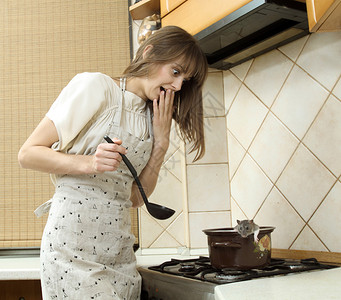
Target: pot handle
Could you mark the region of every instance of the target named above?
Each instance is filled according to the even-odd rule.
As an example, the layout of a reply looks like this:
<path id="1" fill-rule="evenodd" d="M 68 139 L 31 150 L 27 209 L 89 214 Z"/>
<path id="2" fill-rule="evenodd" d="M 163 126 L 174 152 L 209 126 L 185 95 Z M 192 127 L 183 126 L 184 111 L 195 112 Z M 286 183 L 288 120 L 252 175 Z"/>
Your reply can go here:
<path id="1" fill-rule="evenodd" d="M 211 242 L 211 247 L 220 248 L 218 247 L 223 248 L 241 248 L 241 244 L 237 243 L 235 243 L 227 241 L 228 242 Z"/>

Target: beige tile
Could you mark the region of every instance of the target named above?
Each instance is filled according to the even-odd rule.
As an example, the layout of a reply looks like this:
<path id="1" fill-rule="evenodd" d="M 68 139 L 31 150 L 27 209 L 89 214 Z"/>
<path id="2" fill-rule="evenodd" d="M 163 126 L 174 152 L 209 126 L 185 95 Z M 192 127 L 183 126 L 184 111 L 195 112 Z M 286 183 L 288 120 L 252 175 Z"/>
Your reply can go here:
<path id="1" fill-rule="evenodd" d="M 222 71 L 217 71 L 219 72 L 209 73 L 206 81 L 203 88 L 203 99 L 204 117 L 216 117 L 225 115 L 224 99 L 223 86 L 223 78 Z"/>
<path id="2" fill-rule="evenodd" d="M 168 148 L 165 156 L 164 161 L 167 161 L 180 147 L 181 140 L 178 135 L 176 129 L 175 121 L 173 119 L 171 129 L 169 141 L 170 141 L 169 146 L 169 148 Z"/>
<path id="3" fill-rule="evenodd" d="M 183 158 L 184 160 L 182 151 L 179 149 L 164 163 L 164 167 L 175 176 L 181 183 L 182 181 L 182 163 L 181 161 Z"/>
<path id="4" fill-rule="evenodd" d="M 233 227 L 237 225 L 237 220 L 238 220 L 251 219 L 247 217 L 237 204 L 233 198 L 232 196 L 231 198 L 231 227 Z"/>
<path id="5" fill-rule="evenodd" d="M 180 214 L 183 209 L 183 196 L 182 183 L 170 172 L 164 167 L 162 167 L 159 175 L 158 182 L 154 191 L 148 200 L 155 203 L 165 206 L 169 207 L 175 210 L 176 212 L 172 217 L 166 220 L 159 220 L 156 222 L 160 223 L 163 228 L 165 228 Z"/>
<path id="6" fill-rule="evenodd" d="M 185 226 L 184 213 L 181 213 L 169 226 L 167 229 L 167 231 L 180 245 L 185 246 Z"/>
<path id="7" fill-rule="evenodd" d="M 311 124 L 319 110 L 328 96 L 328 92 L 323 87 L 297 66 L 295 66 L 289 76 L 273 106 L 272 110 L 275 114 L 285 125 L 289 127 L 298 138 L 302 138 Z"/>
<path id="8" fill-rule="evenodd" d="M 268 110 L 245 86 L 242 86 L 238 93 L 237 97 L 233 103 L 229 112 L 227 116 L 227 127 L 233 134 L 246 150 L 248 148 L 257 131 L 265 117 Z"/>
<path id="9" fill-rule="evenodd" d="M 317 33 L 311 34 L 302 52 L 297 61 L 298 64 L 302 67 L 313 77 L 330 91 L 335 84 L 341 73 L 341 32 L 326 32 L 322 33 Z"/>
<path id="10" fill-rule="evenodd" d="M 192 163 L 196 153 L 187 154 L 187 159 L 186 157 L 187 164 L 221 163 L 227 163 L 227 148 L 226 125 L 226 121 L 225 117 L 217 117 L 213 118 L 205 118 L 204 121 L 205 148 L 205 155 L 199 161 Z M 185 146 L 190 149 L 189 145 Z"/>
<path id="11" fill-rule="evenodd" d="M 227 113 L 230 108 L 233 101 L 237 93 L 241 86 L 242 82 L 229 70 L 223 72 L 224 101 L 225 105 L 225 114 Z"/>
<path id="12" fill-rule="evenodd" d="M 291 159 L 277 182 L 277 186 L 306 222 L 310 218 L 332 185 L 335 181 L 335 179 L 331 173 L 308 151 L 308 149 L 301 144 Z"/>
<path id="13" fill-rule="evenodd" d="M 233 73 L 242 81 L 244 80 L 246 75 L 247 75 L 248 70 L 249 70 L 251 65 L 254 60 L 255 59 L 251 59 L 247 61 L 230 69 L 232 73 Z"/>
<path id="14" fill-rule="evenodd" d="M 246 152 L 246 151 L 230 132 L 229 130 L 228 133 L 228 138 L 227 136 L 228 142 L 228 156 L 229 168 L 230 180 L 232 179 L 240 163 Z"/>
<path id="15" fill-rule="evenodd" d="M 261 128 L 251 146 L 249 152 L 256 161 L 270 178 L 274 182 L 276 181 L 279 175 L 283 170 L 297 146 L 299 142 L 285 126 L 276 118 L 270 113 L 266 118 Z"/>
<path id="16" fill-rule="evenodd" d="M 326 198 L 313 216 L 309 222 L 309 224 L 323 242 L 327 246 L 330 251 L 335 252 L 341 252 L 341 240 L 340 236 L 341 220 L 341 183 L 338 181 L 327 196 Z"/>
<path id="17" fill-rule="evenodd" d="M 274 50 L 256 58 L 249 71 L 244 82 L 269 108 L 275 99 L 287 76 L 293 65 L 293 62 L 290 60 L 279 51 L 278 50 Z"/>
<path id="18" fill-rule="evenodd" d="M 290 248 L 292 250 L 297 250 L 316 251 L 328 251 L 328 250 L 312 231 L 308 226 L 305 226 L 303 230 Z"/>
<path id="19" fill-rule="evenodd" d="M 164 231 L 151 245 L 149 248 L 176 248 L 182 246 L 166 231 Z"/>
<path id="20" fill-rule="evenodd" d="M 341 76 L 338 82 L 334 88 L 333 91 L 333 93 L 338 99 L 339 100 L 341 101 Z"/>
<path id="21" fill-rule="evenodd" d="M 188 206 L 190 212 L 208 211 L 229 210 L 230 208 L 229 191 L 228 168 L 227 164 L 212 164 L 208 165 L 191 165 L 187 166 L 188 197 Z"/>
<path id="22" fill-rule="evenodd" d="M 304 36 L 306 37 L 303 37 L 290 43 L 280 47 L 278 49 L 291 59 L 291 60 L 296 61 L 306 42 L 307 42 L 308 36 Z"/>
<path id="23" fill-rule="evenodd" d="M 249 155 L 246 155 L 241 164 L 234 177 L 231 182 L 231 195 L 235 200 L 249 219 L 253 218 L 272 187 L 272 183 L 270 181 L 252 159 Z"/>
<path id="24" fill-rule="evenodd" d="M 331 170 L 336 177 L 341 176 L 341 102 L 331 95 L 328 100 L 320 112 L 312 126 L 303 141 L 308 148 Z"/>
<path id="25" fill-rule="evenodd" d="M 190 243 L 190 248 L 208 248 L 207 237 L 201 230 L 208 229 L 221 228 L 230 227 L 231 225 L 230 215 L 230 211 L 226 211 L 224 212 L 220 212 L 198 213 L 190 213 L 189 216 Z"/>
<path id="26" fill-rule="evenodd" d="M 140 236 L 140 244 L 142 248 L 149 248 L 154 241 L 161 235 L 164 230 L 164 228 L 153 218 L 143 209 L 141 207 L 140 212 L 140 224 L 139 228 Z"/>
<path id="27" fill-rule="evenodd" d="M 275 187 L 270 193 L 257 215 L 254 221 L 260 226 L 272 226 L 276 227 L 272 234 L 272 247 L 282 249 L 288 249 L 304 225 L 304 222 L 279 192 Z"/>
<path id="28" fill-rule="evenodd" d="M 217 69 L 215 68 L 210 68 L 209 66 L 208 71 L 208 73 L 217 73 Z"/>

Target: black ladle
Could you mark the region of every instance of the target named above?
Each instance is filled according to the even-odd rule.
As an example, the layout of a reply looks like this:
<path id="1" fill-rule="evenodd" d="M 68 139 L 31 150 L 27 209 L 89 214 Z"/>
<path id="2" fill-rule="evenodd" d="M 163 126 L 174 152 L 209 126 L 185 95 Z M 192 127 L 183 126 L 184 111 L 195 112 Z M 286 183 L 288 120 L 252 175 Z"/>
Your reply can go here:
<path id="1" fill-rule="evenodd" d="M 167 207 L 152 203 L 149 202 L 138 177 L 135 169 L 129 160 L 125 155 L 120 153 L 121 157 L 133 176 L 141 194 L 145 204 L 148 211 L 154 218 L 162 220 L 170 218 L 175 212 L 174 210 Z M 107 135 L 103 138 L 109 143 L 114 143 Z"/>

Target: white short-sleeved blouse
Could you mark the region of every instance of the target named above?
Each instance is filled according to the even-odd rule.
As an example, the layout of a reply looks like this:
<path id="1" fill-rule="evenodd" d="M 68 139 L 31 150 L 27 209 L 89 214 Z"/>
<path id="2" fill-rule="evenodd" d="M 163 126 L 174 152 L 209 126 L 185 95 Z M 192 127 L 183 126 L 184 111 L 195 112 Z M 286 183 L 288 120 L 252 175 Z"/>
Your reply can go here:
<path id="1" fill-rule="evenodd" d="M 122 97 L 122 92 L 120 88 L 112 78 L 102 73 L 82 73 L 75 76 L 62 91 L 49 110 L 46 115 L 53 122 L 58 132 L 59 140 L 51 147 L 55 150 L 67 153 L 78 154 L 90 154 L 95 152 L 98 145 L 102 140 L 110 124 L 119 108 L 121 102 L 123 106 L 121 122 L 121 126 L 124 130 L 141 139 L 145 139 L 149 136 L 146 101 L 131 92 L 125 91 L 123 100 Z"/>

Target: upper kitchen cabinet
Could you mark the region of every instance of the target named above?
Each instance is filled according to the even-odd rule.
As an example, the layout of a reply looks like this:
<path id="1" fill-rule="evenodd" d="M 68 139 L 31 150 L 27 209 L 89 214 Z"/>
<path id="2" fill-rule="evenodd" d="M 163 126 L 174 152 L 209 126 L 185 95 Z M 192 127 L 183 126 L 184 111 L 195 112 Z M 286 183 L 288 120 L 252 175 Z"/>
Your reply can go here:
<path id="1" fill-rule="evenodd" d="M 187 0 L 160 0 L 160 14 L 161 18 L 165 17 L 166 15 L 175 9 Z"/>
<path id="2" fill-rule="evenodd" d="M 309 24 L 309 30 L 312 32 L 341 31 L 341 0 L 306 0 Z"/>
<path id="3" fill-rule="evenodd" d="M 160 0 L 144 0 L 140 1 L 136 1 L 135 4 L 134 4 L 129 7 L 129 11 L 133 20 L 141 20 L 148 16 L 150 16 L 154 14 L 159 14 L 160 12 Z"/>
<path id="4" fill-rule="evenodd" d="M 250 2 L 253 0 L 236 0 L 232 1 L 220 0 L 214 0 L 210 1 L 204 0 L 161 0 L 160 8 L 161 7 L 162 26 L 172 25 L 176 25 L 184 29 L 193 35 L 194 35 L 201 31 Z"/>

